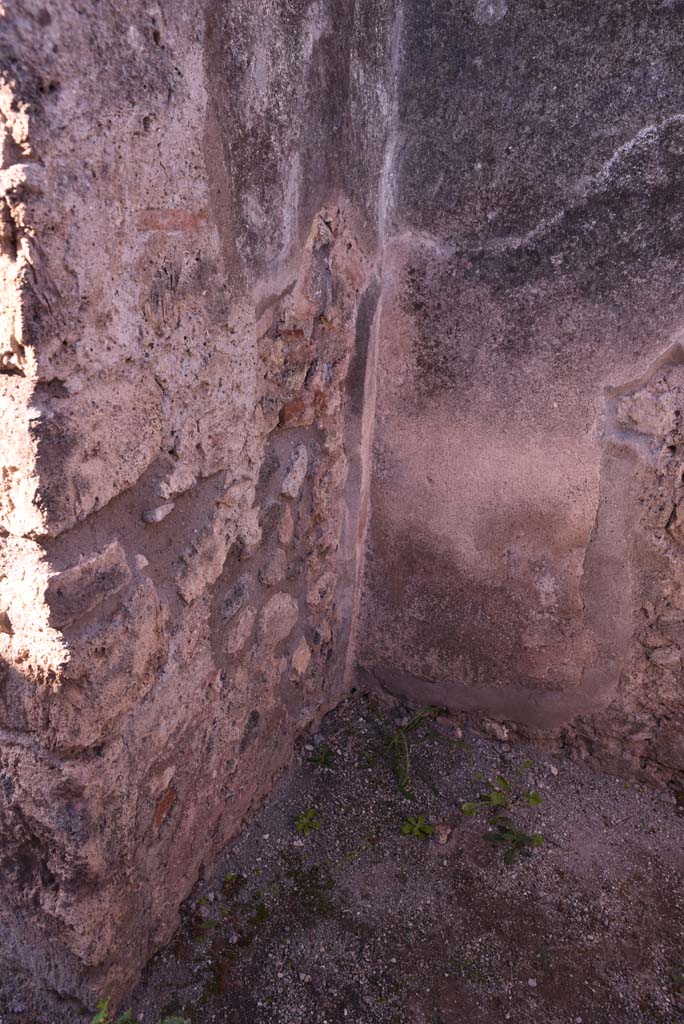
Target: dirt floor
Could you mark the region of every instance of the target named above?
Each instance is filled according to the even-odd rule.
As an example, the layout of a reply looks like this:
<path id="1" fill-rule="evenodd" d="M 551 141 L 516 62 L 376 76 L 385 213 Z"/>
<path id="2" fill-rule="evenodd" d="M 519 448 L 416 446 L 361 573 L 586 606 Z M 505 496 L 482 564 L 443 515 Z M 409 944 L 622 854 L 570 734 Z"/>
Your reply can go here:
<path id="1" fill-rule="evenodd" d="M 137 1020 L 152 1024 L 169 1015 L 200 1024 L 539 1024 L 684 1024 L 684 810 L 671 792 L 660 793 L 597 774 L 567 758 L 498 743 L 426 716 L 416 722 L 407 710 L 356 697 L 327 717 L 318 735 L 301 741 L 292 771 L 239 840 L 232 845 L 215 880 L 200 884 L 183 911 L 184 925 L 171 945 L 154 959 L 129 1002 Z M 497 814 L 504 820 L 490 832 L 488 822 Z M 0 1013 L 3 1024 L 20 1019 Z"/>

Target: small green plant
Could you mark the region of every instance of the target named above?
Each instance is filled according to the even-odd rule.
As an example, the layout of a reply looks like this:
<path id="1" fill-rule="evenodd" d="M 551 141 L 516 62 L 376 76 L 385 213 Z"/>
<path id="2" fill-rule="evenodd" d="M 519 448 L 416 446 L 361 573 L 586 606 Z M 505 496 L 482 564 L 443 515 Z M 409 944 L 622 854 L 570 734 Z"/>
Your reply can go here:
<path id="1" fill-rule="evenodd" d="M 234 899 L 246 885 L 247 880 L 244 875 L 229 871 L 224 877 L 222 885 L 222 892 L 225 899 Z"/>
<path id="2" fill-rule="evenodd" d="M 500 844 L 504 847 L 503 858 L 507 865 L 513 864 L 519 855 L 527 855 L 531 849 L 540 847 L 543 843 L 543 836 L 539 833 L 528 834 L 516 827 L 510 818 L 503 816 L 499 816 L 491 822 L 494 830 L 484 834 L 484 840 Z"/>
<path id="3" fill-rule="evenodd" d="M 409 799 L 413 799 L 414 795 L 411 788 L 411 764 L 408 737 L 410 733 L 426 721 L 434 718 L 445 713 L 445 708 L 427 706 L 419 710 L 406 724 L 395 732 L 386 747 L 385 753 L 391 758 L 393 770 L 398 787 L 403 796 Z"/>
<path id="4" fill-rule="evenodd" d="M 539 807 L 544 800 L 538 791 L 522 791 L 518 793 L 514 791 L 510 783 L 501 775 L 497 775 L 494 782 L 487 780 L 486 785 L 486 791 L 480 793 L 477 800 L 463 803 L 461 809 L 466 816 L 473 816 L 483 809 L 503 809 L 507 810 L 516 803 L 522 802 L 531 807 Z"/>
<path id="5" fill-rule="evenodd" d="M 97 1011 L 95 1016 L 92 1021 L 92 1024 L 140 1024 L 137 1020 L 130 1009 L 127 1010 L 114 1021 L 109 1011 L 110 999 L 108 998 L 99 1001 L 97 1005 Z M 161 1023 L 168 1024 L 168 1020 Z"/>
<path id="6" fill-rule="evenodd" d="M 429 838 L 435 831 L 433 826 L 427 822 L 426 818 L 422 815 L 416 816 L 408 816 L 403 825 L 401 830 L 403 835 L 410 835 L 418 839 L 423 841 Z"/>
<path id="7" fill-rule="evenodd" d="M 97 1005 L 97 1013 L 90 1024 L 139 1024 L 137 1018 L 133 1016 L 132 1011 L 128 1009 L 114 1021 L 109 1011 L 110 999 L 108 998 L 99 1001 Z M 192 1024 L 189 1020 L 185 1018 L 166 1016 L 160 1022 L 160 1024 Z"/>
<path id="8" fill-rule="evenodd" d="M 504 863 L 511 866 L 520 855 L 529 856 L 532 850 L 543 845 L 543 836 L 539 833 L 528 833 L 517 826 L 509 814 L 516 804 L 524 804 L 531 808 L 536 808 L 543 802 L 541 794 L 534 790 L 522 790 L 518 792 L 506 778 L 499 774 L 494 781 L 487 780 L 485 791 L 480 793 L 477 800 L 463 803 L 461 807 L 462 813 L 467 816 L 474 816 L 483 811 L 489 814 L 489 831 L 482 836 L 485 841 L 498 844 L 503 850 Z M 522 767 L 529 768 L 534 764 L 527 760 Z"/>
<path id="9" fill-rule="evenodd" d="M 300 813 L 295 822 L 295 830 L 306 837 L 313 831 L 320 829 L 322 822 L 318 817 L 315 808 L 310 807 Z"/>
<path id="10" fill-rule="evenodd" d="M 335 756 L 333 751 L 328 744 L 321 744 L 317 750 L 312 755 L 309 759 L 310 763 L 322 768 L 331 769 L 334 765 Z"/>
<path id="11" fill-rule="evenodd" d="M 215 919 L 206 919 L 198 922 L 194 925 L 194 938 L 198 941 L 203 941 L 212 931 L 220 926 L 220 922 Z"/>
<path id="12" fill-rule="evenodd" d="M 130 1009 L 127 1010 L 114 1021 L 109 1011 L 110 999 L 108 998 L 99 1001 L 97 1005 L 97 1012 L 91 1024 L 140 1024 L 133 1015 Z"/>
<path id="13" fill-rule="evenodd" d="M 91 1023 L 92 1024 L 111 1024 L 111 1017 L 109 1013 L 109 1007 L 110 999 L 108 998 L 99 1001 L 96 1008 L 97 1012 Z"/>
<path id="14" fill-rule="evenodd" d="M 265 922 L 268 918 L 268 911 L 266 905 L 262 902 L 256 905 L 253 919 L 252 920 L 252 924 L 259 926 Z"/>
<path id="15" fill-rule="evenodd" d="M 680 971 L 672 971 L 672 979 L 674 991 L 678 994 L 684 994 L 684 972 Z"/>

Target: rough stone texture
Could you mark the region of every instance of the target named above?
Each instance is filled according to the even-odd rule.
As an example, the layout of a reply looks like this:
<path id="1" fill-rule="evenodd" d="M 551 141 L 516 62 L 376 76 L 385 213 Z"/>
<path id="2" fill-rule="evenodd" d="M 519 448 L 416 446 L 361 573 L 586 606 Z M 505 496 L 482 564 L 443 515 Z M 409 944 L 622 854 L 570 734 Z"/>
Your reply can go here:
<path id="1" fill-rule="evenodd" d="M 118 998 L 177 925 L 177 906 L 290 759 L 294 737 L 337 701 L 344 684 L 358 552 L 364 353 L 357 353 L 357 314 L 376 276 L 379 193 L 386 143 L 393 13 L 390 2 L 173 0 L 165 3 L 12 0 L 0 6 L 0 214 L 1 357 L 0 550 L 0 924 L 3 968 L 62 999 L 51 1019 L 71 1019 L 68 999 L 92 1006 L 103 993 Z"/>
<path id="2" fill-rule="evenodd" d="M 681 72 L 684 9 L 679 2 L 566 3 L 405 0 L 401 44 L 397 163 L 384 265 L 369 549 L 359 659 L 366 677 L 421 702 L 465 709 L 519 731 L 591 754 L 612 770 L 664 782 L 680 778 L 684 763 L 684 700 L 680 629 L 684 614 L 681 491 L 683 456 L 682 330 L 684 94 Z"/>
<path id="3" fill-rule="evenodd" d="M 361 678 L 422 701 L 476 712 L 490 731 L 567 743 L 618 771 L 665 783 L 684 773 L 684 492 L 682 488 L 684 155 L 683 6 L 675 1 L 559 4 L 501 0 L 97 0 L 8 0 L 0 6 L 0 412 L 4 429 L 0 458 L 0 925 L 4 965 L 64 1000 L 121 994 L 177 924 L 177 906 L 289 761 L 294 737 L 335 703 L 350 683 L 357 654 Z"/>

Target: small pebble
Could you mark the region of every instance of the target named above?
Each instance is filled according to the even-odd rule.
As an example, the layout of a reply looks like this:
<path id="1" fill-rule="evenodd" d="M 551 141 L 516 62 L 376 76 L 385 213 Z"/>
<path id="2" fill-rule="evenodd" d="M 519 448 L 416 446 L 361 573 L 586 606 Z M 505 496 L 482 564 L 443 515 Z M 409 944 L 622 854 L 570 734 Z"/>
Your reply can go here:
<path id="1" fill-rule="evenodd" d="M 143 521 L 148 524 L 152 524 L 160 522 L 174 510 L 174 503 L 170 502 L 151 509 L 143 510 L 142 517 Z"/>
<path id="2" fill-rule="evenodd" d="M 535 988 L 537 987 L 537 983 L 536 979 L 530 978 L 527 983 L 530 988 Z"/>
<path id="3" fill-rule="evenodd" d="M 435 827 L 435 836 L 436 840 L 439 845 L 445 845 L 448 841 L 453 829 L 448 823 L 438 823 Z"/>

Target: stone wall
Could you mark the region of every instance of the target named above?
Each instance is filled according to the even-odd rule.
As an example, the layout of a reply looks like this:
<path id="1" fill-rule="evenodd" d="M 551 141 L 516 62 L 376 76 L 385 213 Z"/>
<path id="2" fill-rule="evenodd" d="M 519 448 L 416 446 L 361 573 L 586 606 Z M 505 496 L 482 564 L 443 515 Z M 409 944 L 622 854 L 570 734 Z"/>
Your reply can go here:
<path id="1" fill-rule="evenodd" d="M 172 936 L 181 901 L 289 761 L 294 740 L 356 681 L 473 716 L 497 735 L 525 734 L 587 754 L 614 771 L 674 785 L 684 772 L 683 339 L 684 86 L 681 78 L 684 7 L 676 0 L 557 3 L 496 0 L 83 0 L 0 2 L 0 287 L 0 528 L 0 921 L 3 970 L 54 996 L 53 1020 L 104 994 L 120 997 L 150 955 Z"/>
<path id="2" fill-rule="evenodd" d="M 519 732 L 593 756 L 611 771 L 661 782 L 681 780 L 684 769 L 684 568 L 681 525 L 684 293 L 684 84 L 681 77 L 684 6 L 675 2 L 544 3 L 531 0 L 405 0 L 399 91 L 399 135 L 393 220 L 386 245 L 367 577 L 359 656 L 365 679 L 417 700 L 472 713 L 498 736 Z"/>
<path id="3" fill-rule="evenodd" d="M 122 0 L 45 4 L 22 0 L 4 5 L 0 22 L 2 81 L 2 450 L 0 616 L 0 852 L 0 924 L 4 969 L 60 996 L 92 1006 L 102 994 L 120 996 L 152 953 L 174 933 L 179 904 L 289 761 L 295 737 L 337 701 L 345 683 L 358 551 L 366 351 L 377 278 L 377 228 L 391 83 L 392 12 L 388 5 L 338 2 L 152 3 Z"/>

